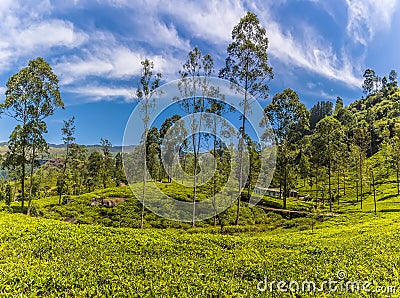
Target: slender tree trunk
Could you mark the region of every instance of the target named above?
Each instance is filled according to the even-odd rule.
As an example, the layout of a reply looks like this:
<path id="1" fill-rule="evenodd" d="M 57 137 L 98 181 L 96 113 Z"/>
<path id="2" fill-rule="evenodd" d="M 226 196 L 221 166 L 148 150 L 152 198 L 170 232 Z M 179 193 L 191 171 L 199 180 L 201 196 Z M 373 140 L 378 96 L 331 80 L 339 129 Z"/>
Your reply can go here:
<path id="1" fill-rule="evenodd" d="M 316 199 L 318 199 L 318 169 L 316 168 L 315 182 L 316 190 L 315 188 Z"/>
<path id="2" fill-rule="evenodd" d="M 283 208 L 286 209 L 287 207 L 287 192 L 288 194 L 287 185 L 287 167 L 285 163 L 284 168 L 284 183 L 283 200 Z"/>
<path id="3" fill-rule="evenodd" d="M 198 156 L 200 151 L 201 137 L 202 114 L 204 107 L 204 96 L 201 103 L 200 118 L 198 126 L 198 134 L 197 145 L 196 142 L 195 134 L 192 135 L 193 146 L 194 152 L 194 170 L 193 168 L 194 176 L 194 191 L 193 202 L 192 221 L 192 225 L 193 229 L 195 227 L 196 211 L 197 189 L 197 172 Z M 196 97 L 194 97 L 193 107 L 197 106 L 196 105 Z M 194 117 L 194 113 L 193 116 Z M 193 119 L 194 122 L 194 118 Z"/>
<path id="4" fill-rule="evenodd" d="M 106 183 L 107 181 L 107 172 L 106 174 L 107 167 L 106 162 L 107 164 L 107 158 L 104 154 L 103 166 L 102 164 L 103 169 L 102 178 L 103 189 L 106 189 L 107 187 Z"/>
<path id="5" fill-rule="evenodd" d="M 246 119 L 247 105 L 247 98 L 248 82 L 248 78 L 246 75 L 245 82 L 245 90 L 243 106 L 243 112 L 242 123 L 241 136 L 239 142 L 239 191 L 239 195 L 237 205 L 236 225 L 239 225 L 240 211 L 241 195 L 243 180 L 243 152 L 244 148 L 245 126 Z M 246 65 L 246 70 L 248 70 L 248 62 Z"/>
<path id="6" fill-rule="evenodd" d="M 359 188 L 358 184 L 358 180 L 356 177 L 356 200 L 358 204 L 359 200 L 359 191 L 358 193 Z"/>
<path id="7" fill-rule="evenodd" d="M 340 195 L 340 171 L 338 168 L 337 173 L 337 193 L 339 197 Z"/>
<path id="8" fill-rule="evenodd" d="M 24 213 L 24 209 L 25 193 L 25 176 L 26 172 L 25 157 L 25 148 L 22 149 L 23 161 L 21 167 L 21 204 L 21 213 Z"/>
<path id="9" fill-rule="evenodd" d="M 26 147 L 27 139 L 24 130 L 24 144 L 22 147 L 22 163 L 21 168 L 22 173 L 21 178 L 21 213 L 24 213 L 25 192 L 25 188 L 26 168 Z M 26 127 L 27 121 L 27 117 L 26 113 L 27 109 L 27 104 L 25 99 L 24 101 L 24 108 L 23 125 L 23 129 L 27 128 Z"/>
<path id="10" fill-rule="evenodd" d="M 29 198 L 28 202 L 27 215 L 30 215 L 31 205 L 32 198 L 33 192 L 34 177 L 33 177 L 35 161 L 36 157 L 36 148 L 37 138 L 37 134 L 35 131 L 33 135 L 32 150 L 31 162 L 30 177 L 30 181 Z M 36 111 L 35 120 L 37 125 L 39 123 L 39 119 L 38 115 L 39 111 L 39 107 L 37 105 L 36 107 Z"/>
<path id="11" fill-rule="evenodd" d="M 183 165 L 182 169 L 183 167 L 183 172 L 185 172 L 185 173 L 182 173 L 182 185 L 184 182 L 184 176 L 185 178 L 186 168 L 186 153 L 183 153 Z"/>
<path id="12" fill-rule="evenodd" d="M 362 211 L 363 203 L 363 183 L 362 166 L 362 154 L 360 149 L 360 170 L 359 168 L 360 172 L 360 205 Z"/>
<path id="13" fill-rule="evenodd" d="M 144 169 L 143 178 L 143 184 L 142 195 L 142 199 L 141 203 L 142 203 L 141 215 L 141 219 L 140 228 L 143 228 L 144 226 L 144 215 L 145 209 L 144 205 L 145 199 L 146 179 L 146 175 L 147 163 L 146 158 L 144 158 L 144 164 L 143 171 Z"/>
<path id="14" fill-rule="evenodd" d="M 81 181 L 81 177 L 77 176 L 76 177 L 76 183 L 74 191 L 74 194 L 77 195 L 79 193 L 80 194 L 82 182 Z"/>
<path id="15" fill-rule="evenodd" d="M 82 191 L 83 181 L 84 177 L 78 177 L 77 180 L 78 178 L 77 182 L 78 181 L 77 189 L 77 193 L 80 195 Z"/>
<path id="16" fill-rule="evenodd" d="M 344 168 L 343 173 L 343 193 L 345 197 L 346 194 L 346 172 Z"/>
<path id="17" fill-rule="evenodd" d="M 145 149 L 143 168 L 143 177 L 142 186 L 143 184 L 142 193 L 142 198 L 141 202 L 142 206 L 141 213 L 141 219 L 140 228 L 143 229 L 144 227 L 144 223 L 145 203 L 145 193 L 146 189 L 147 171 L 147 155 L 146 148 L 147 144 L 147 140 L 146 138 L 144 141 L 144 151 Z M 148 127 L 147 129 L 147 123 L 145 123 L 145 130 L 144 135 L 147 139 Z M 147 108 L 146 109 L 146 116 L 147 114 Z M 146 107 L 147 107 L 147 103 L 146 102 Z"/>
<path id="18" fill-rule="evenodd" d="M 340 198 L 340 171 L 338 167 L 337 174 L 337 199 L 338 207 L 340 203 L 339 204 Z"/>
<path id="19" fill-rule="evenodd" d="M 195 226 L 195 222 L 196 206 L 197 185 L 197 155 L 195 152 L 194 157 L 194 167 L 193 171 L 194 175 L 193 194 L 193 202 L 192 219 L 192 228 L 196 227 Z"/>
<path id="20" fill-rule="evenodd" d="M 76 177 L 75 177 L 74 181 L 73 190 L 73 194 L 76 195 L 77 191 L 77 182 L 78 184 Z"/>
<path id="21" fill-rule="evenodd" d="M 237 211 L 235 223 L 237 225 L 239 225 L 240 211 L 241 196 L 242 186 L 243 164 L 242 166 L 243 154 L 243 136 L 241 136 L 239 142 L 239 184 L 239 194 L 237 204 Z"/>
<path id="22" fill-rule="evenodd" d="M 17 201 L 16 200 L 17 185 L 18 178 L 17 180 L 16 178 L 14 185 L 13 198 L 13 202 Z"/>
<path id="23" fill-rule="evenodd" d="M 216 158 L 217 160 L 216 145 L 216 117 L 214 114 L 214 127 L 213 146 L 213 150 L 214 156 L 213 167 L 214 171 L 213 178 L 213 199 L 214 217 L 214 226 L 218 225 L 217 224 L 217 217 L 216 198 L 216 171 L 217 165 Z"/>
<path id="24" fill-rule="evenodd" d="M 375 185 L 374 174 L 372 170 L 372 183 L 374 198 L 374 210 L 376 216 L 377 213 L 377 209 L 376 194 Z"/>
<path id="25" fill-rule="evenodd" d="M 29 195 L 28 202 L 27 215 L 30 215 L 31 203 L 33 192 L 33 188 L 34 180 L 33 176 L 34 172 L 34 166 L 36 150 L 35 146 L 33 143 L 32 152 L 31 162 L 30 177 Z M 36 135 L 34 138 L 34 144 L 36 141 Z"/>
<path id="26" fill-rule="evenodd" d="M 62 198 L 64 182 L 65 178 L 65 174 L 67 166 L 69 150 L 69 146 L 67 143 L 66 150 L 66 154 L 64 163 L 63 168 L 61 181 L 59 197 L 59 205 L 61 205 L 61 198 Z"/>
<path id="27" fill-rule="evenodd" d="M 370 177 L 369 190 L 370 193 L 372 190 L 372 174 Z M 371 171 L 372 173 L 372 170 Z"/>
<path id="28" fill-rule="evenodd" d="M 252 171 L 251 166 L 253 163 L 252 151 L 251 153 L 249 150 L 249 165 L 248 180 L 247 197 L 247 201 L 250 202 L 250 197 L 251 197 L 250 193 L 252 182 Z M 252 150 L 251 148 L 250 150 Z"/>
<path id="29" fill-rule="evenodd" d="M 331 183 L 331 163 L 329 160 L 328 167 L 328 176 L 329 192 L 329 204 L 330 212 L 332 212 L 332 200 Z"/>
<path id="30" fill-rule="evenodd" d="M 400 184 L 399 179 L 399 164 L 397 164 L 396 171 L 396 177 L 397 191 L 397 195 L 400 195 L 400 187 L 399 182 Z"/>

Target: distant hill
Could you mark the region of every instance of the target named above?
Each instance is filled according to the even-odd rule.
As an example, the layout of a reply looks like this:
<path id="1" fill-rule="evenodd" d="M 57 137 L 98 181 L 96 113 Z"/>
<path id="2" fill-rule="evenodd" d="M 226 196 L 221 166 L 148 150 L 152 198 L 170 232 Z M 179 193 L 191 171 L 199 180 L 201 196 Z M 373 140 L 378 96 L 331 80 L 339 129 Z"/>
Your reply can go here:
<path id="1" fill-rule="evenodd" d="M 48 143 L 48 146 L 51 148 L 64 148 L 64 144 L 56 144 Z"/>
<path id="2" fill-rule="evenodd" d="M 53 144 L 49 143 L 49 156 L 54 157 L 58 156 L 64 153 L 64 144 Z M 82 145 L 87 148 L 89 154 L 93 152 L 100 152 L 101 150 L 101 146 L 99 145 Z M 0 154 L 4 154 L 8 151 L 7 142 L 1 142 L 0 145 Z M 112 146 L 110 150 L 112 154 L 113 153 L 115 154 L 123 151 L 123 146 Z M 135 146 L 131 145 L 133 146 L 125 146 L 124 151 L 128 152 L 132 151 Z"/>
<path id="3" fill-rule="evenodd" d="M 97 151 L 100 152 L 101 150 L 101 146 L 99 145 L 84 145 L 88 150 L 89 153 Z M 113 153 L 119 153 L 123 151 L 123 146 L 112 146 L 110 150 L 112 154 Z M 129 146 L 125 146 L 124 149 L 125 152 L 129 152 L 133 150 L 135 146 L 133 145 Z M 57 145 L 55 146 L 61 146 L 59 145 Z M 63 145 L 61 145 L 62 146 L 63 149 Z"/>

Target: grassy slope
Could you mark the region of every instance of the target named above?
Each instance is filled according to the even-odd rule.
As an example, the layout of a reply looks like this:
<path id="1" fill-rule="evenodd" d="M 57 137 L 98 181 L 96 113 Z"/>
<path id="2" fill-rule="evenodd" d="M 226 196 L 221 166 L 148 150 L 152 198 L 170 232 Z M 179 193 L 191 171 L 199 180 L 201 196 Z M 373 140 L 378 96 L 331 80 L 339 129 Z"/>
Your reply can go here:
<path id="1" fill-rule="evenodd" d="M 150 297 L 158 296 L 201 297 L 214 295 L 251 297 L 259 294 L 256 284 L 266 276 L 271 280 L 312 280 L 318 283 L 326 279 L 337 280 L 336 273 L 340 270 L 346 270 L 350 280 L 369 280 L 378 285 L 396 285 L 400 289 L 398 272 L 400 265 L 400 225 L 398 212 L 400 199 L 396 194 L 396 186 L 392 176 L 391 183 L 377 185 L 378 215 L 373 215 L 373 197 L 371 193 L 366 194 L 362 214 L 353 191 L 348 190 L 347 195 L 341 198 L 340 205 L 334 204 L 333 212 L 346 213 L 318 224 L 313 234 L 308 227 L 305 231 L 282 228 L 291 226 L 294 221 L 280 222 L 274 231 L 258 233 L 234 233 L 230 235 L 219 235 L 218 229 L 198 224 L 204 228 L 183 230 L 167 229 L 147 229 L 143 231 L 123 228 L 108 228 L 90 225 L 74 225 L 42 218 L 30 218 L 20 215 L 0 214 L 0 293 L 16 296 L 21 293 L 34 296 L 52 295 L 59 296 L 63 293 L 67 296 L 133 296 L 142 295 Z M 67 217 L 77 217 L 81 223 L 93 223 L 109 226 L 117 225 L 138 227 L 140 213 L 136 200 L 127 187 L 102 190 L 76 197 L 71 205 L 57 206 L 58 197 L 51 197 L 34 201 L 35 205 L 46 217 L 60 219 Z M 112 209 L 89 206 L 92 197 L 114 197 L 130 198 L 127 202 Z M 312 210 L 313 203 L 289 199 L 289 209 Z M 150 214 L 145 214 L 149 226 L 167 227 L 171 225 Z M 280 204 L 279 199 L 265 198 L 269 202 Z M 250 209 L 243 208 L 249 219 Z M 400 297 L 392 293 L 389 297 Z M 319 209 L 327 210 L 327 205 Z M 267 216 L 266 222 L 273 220 Z"/>
<path id="2" fill-rule="evenodd" d="M 203 297 L 213 295 L 250 297 L 259 294 L 256 288 L 258 282 L 266 276 L 271 280 L 311 280 L 318 283 L 325 279 L 337 280 L 336 273 L 340 270 L 346 270 L 349 280 L 369 280 L 381 285 L 397 285 L 400 262 L 399 254 L 400 224 L 397 213 L 384 213 L 375 217 L 371 214 L 355 214 L 332 219 L 318 225 L 314 232 L 279 229 L 272 232 L 223 235 L 202 232 L 150 229 L 141 230 L 121 228 L 107 228 L 89 225 L 74 225 L 42 218 L 31 218 L 21 215 L 0 213 L 0 293 L 15 296 L 19 294 L 38 296 L 52 295 L 81 296 L 149 296 Z"/>
<path id="3" fill-rule="evenodd" d="M 400 211 L 400 196 L 397 195 L 397 187 L 395 174 L 394 174 L 392 169 L 389 173 L 391 174 L 389 178 L 382 178 L 382 173 L 386 171 L 386 167 L 384 165 L 384 159 L 383 152 L 380 151 L 366 161 L 366 163 L 374 164 L 374 170 L 376 186 L 376 190 L 377 212 L 396 212 Z M 351 212 L 357 212 L 361 211 L 361 203 L 356 201 L 356 185 L 354 180 L 347 178 L 346 185 L 346 195 L 343 194 L 343 179 L 341 176 L 340 181 L 340 198 L 338 206 L 337 201 L 333 203 L 333 211 L 342 213 Z M 364 182 L 363 185 L 363 212 L 374 212 L 374 202 L 373 189 L 371 183 L 371 176 L 370 171 L 365 171 L 363 175 Z M 304 187 L 302 181 L 300 184 L 299 190 L 302 195 L 309 193 L 315 194 L 315 184 L 312 188 L 313 191 L 308 190 L 311 188 L 306 184 Z M 337 177 L 335 173 L 332 179 L 332 187 L 333 193 L 336 193 L 337 183 Z M 301 209 L 297 206 L 302 203 L 298 202 L 292 200 L 292 205 L 294 209 Z M 327 197 L 325 206 L 321 206 L 321 210 L 327 210 L 329 208 Z M 325 195 L 328 196 L 327 191 L 325 191 Z M 354 172 L 349 174 L 354 176 Z"/>
<path id="4" fill-rule="evenodd" d="M 346 270 L 350 280 L 373 281 L 378 285 L 397 285 L 400 262 L 399 254 L 400 220 L 398 213 L 389 211 L 397 204 L 398 197 L 389 195 L 395 192 L 396 184 L 378 185 L 378 211 L 387 210 L 373 216 L 373 198 L 369 193 L 364 201 L 364 213 L 359 212 L 359 206 L 350 190 L 339 206 L 334 205 L 334 212 L 347 212 L 337 217 L 317 224 L 313 233 L 308 223 L 298 219 L 287 221 L 265 214 L 260 229 L 253 229 L 248 226 L 237 231 L 265 231 L 236 233 L 234 229 L 227 229 L 230 235 L 221 235 L 218 228 L 199 223 L 200 229 L 135 229 L 103 227 L 118 224 L 137 228 L 139 221 L 138 203 L 127 187 L 112 188 L 74 197 L 71 205 L 57 206 L 58 197 L 50 197 L 35 201 L 36 208 L 49 218 L 62 219 L 66 217 L 76 217 L 82 223 L 93 223 L 101 225 L 74 225 L 42 218 L 30 218 L 17 214 L 0 216 L 1 254 L 0 293 L 41 295 L 92 296 L 133 296 L 138 295 L 153 296 L 201 297 L 214 295 L 251 297 L 259 294 L 256 288 L 258 282 L 266 276 L 271 280 L 311 280 L 319 283 L 326 279 L 337 280 L 336 273 L 340 270 Z M 111 209 L 89 206 L 92 197 L 126 197 L 129 201 Z M 147 226 L 175 226 L 147 212 L 146 217 Z M 296 209 L 310 208 L 313 202 L 301 202 L 290 199 L 290 206 Z M 254 212 L 249 208 L 242 208 L 243 216 L 250 225 Z M 277 199 L 266 199 L 278 203 Z M 189 228 L 183 224 L 178 227 Z M 268 231 L 272 226 L 276 229 Z"/>
<path id="5" fill-rule="evenodd" d="M 54 219 L 76 218 L 79 223 L 95 223 L 107 226 L 122 227 L 138 227 L 140 220 L 140 204 L 127 186 L 125 187 L 118 187 L 101 190 L 79 196 L 71 196 L 73 202 L 67 205 L 58 206 L 58 197 L 48 197 L 43 199 L 35 200 L 33 204 L 38 211 L 38 214 Z M 400 198 L 397 194 L 397 189 L 394 177 L 390 177 L 389 183 L 382 184 L 378 178 L 376 187 L 377 201 L 377 208 L 378 212 L 399 211 L 399 206 Z M 354 185 L 348 180 L 346 196 L 343 196 L 343 189 L 341 192 L 340 204 L 333 202 L 333 212 L 337 213 L 360 212 L 360 203 L 355 200 L 355 192 Z M 324 212 L 329 211 L 329 205 L 327 199 L 324 206 L 311 201 L 302 201 L 291 198 L 289 198 L 287 203 L 288 209 L 297 210 L 319 212 Z M 264 212 L 256 208 L 249 208 L 245 207 L 242 211 L 243 224 L 248 224 L 262 223 L 266 220 L 269 223 L 271 219 L 264 216 Z M 121 197 L 127 199 L 127 201 L 113 208 L 108 208 L 90 205 L 91 200 L 96 197 L 105 198 Z M 147 227 L 188 227 L 188 225 L 169 222 L 159 218 L 151 213 L 146 213 Z M 187 189 L 180 186 L 164 183 L 157 183 L 163 191 L 176 198 L 187 198 Z M 372 212 L 374 209 L 373 195 L 368 184 L 369 177 L 366 173 L 364 189 L 363 212 Z M 259 202 L 264 205 L 278 208 L 282 206 L 282 201 L 278 198 L 265 197 Z M 235 211 L 231 209 L 229 219 L 226 225 L 233 224 Z M 301 195 L 307 193 L 307 189 L 300 188 Z M 19 207 L 20 203 L 13 203 L 15 209 Z M 204 226 L 205 223 L 200 222 L 197 226 Z M 234 203 L 232 209 L 236 208 Z M 0 206 L 5 204 L 0 202 Z M 332 188 L 336 188 L 335 184 Z"/>
<path id="6" fill-rule="evenodd" d="M 218 229 L 199 223 L 200 229 L 147 229 L 143 231 L 135 229 L 103 227 L 117 225 L 137 227 L 139 222 L 138 203 L 127 186 L 98 191 L 73 198 L 74 203 L 57 207 L 58 197 L 53 197 L 37 200 L 33 203 L 46 217 L 60 219 L 67 217 L 77 217 L 81 223 L 93 223 L 101 225 L 75 225 L 43 218 L 31 218 L 17 214 L 12 215 L 0 213 L 0 293 L 15 296 L 21 293 L 33 296 L 53 295 L 78 296 L 153 296 L 201 297 L 214 295 L 251 297 L 259 294 L 256 288 L 258 282 L 268 275 L 268 280 L 311 280 L 319 283 L 326 279 L 337 280 L 336 273 L 340 270 L 346 270 L 350 280 L 373 281 L 378 285 L 397 285 L 400 262 L 400 218 L 395 211 L 400 199 L 392 194 L 396 192 L 396 183 L 378 185 L 378 211 L 385 211 L 373 216 L 373 199 L 371 194 L 366 195 L 362 214 L 351 190 L 341 201 L 340 206 L 334 205 L 334 212 L 346 212 L 340 216 L 317 224 L 313 233 L 303 219 L 283 221 L 278 217 L 264 216 L 263 232 L 245 232 L 235 233 L 235 229 L 226 229 L 231 235 L 220 235 Z M 112 209 L 89 206 L 92 197 L 127 197 L 128 201 Z M 166 227 L 170 224 L 149 213 L 145 215 L 149 226 Z M 295 209 L 311 208 L 313 202 L 302 202 L 289 199 L 289 205 Z M 243 208 L 244 217 L 251 225 L 251 208 Z M 257 229 L 245 228 L 238 231 L 253 231 Z M 271 226 L 275 227 L 274 231 L 268 231 Z M 330 297 L 338 297 L 337 292 Z M 392 293 L 390 297 L 400 296 Z"/>
<path id="7" fill-rule="evenodd" d="M 133 195 L 128 187 L 116 187 L 97 191 L 79 196 L 71 196 L 73 202 L 69 204 L 58 206 L 58 197 L 50 197 L 38 200 L 34 202 L 38 215 L 48 218 L 63 220 L 67 218 L 73 218 L 77 219 L 78 223 L 93 223 L 107 226 L 136 228 L 140 226 L 141 207 L 139 202 Z M 261 209 L 256 207 L 252 207 L 242 204 L 242 211 L 241 224 L 244 225 L 244 230 L 257 230 L 272 229 L 282 224 L 282 219 L 279 215 L 267 214 Z M 191 227 L 191 223 L 183 223 L 164 219 L 146 210 L 145 219 L 145 227 L 149 227 L 166 228 L 170 227 L 187 229 Z M 112 208 L 108 208 L 99 206 L 91 206 L 90 203 L 93 198 L 126 198 L 126 202 L 120 204 Z M 233 225 L 235 221 L 236 209 L 236 205 L 233 205 L 224 215 L 224 226 Z M 209 228 L 213 225 L 213 219 L 197 222 L 196 227 Z M 18 203 L 13 203 L 15 209 L 19 209 Z M 234 230 L 237 228 L 230 228 Z"/>

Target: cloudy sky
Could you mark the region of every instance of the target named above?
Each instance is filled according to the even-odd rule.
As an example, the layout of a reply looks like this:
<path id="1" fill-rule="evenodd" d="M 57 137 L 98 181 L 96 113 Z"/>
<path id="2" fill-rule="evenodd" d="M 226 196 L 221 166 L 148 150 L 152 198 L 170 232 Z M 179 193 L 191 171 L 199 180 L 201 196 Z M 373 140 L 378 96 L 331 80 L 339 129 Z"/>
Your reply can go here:
<path id="1" fill-rule="evenodd" d="M 0 102 L 4 100 L 7 79 L 27 64 L 29 60 L 41 56 L 49 62 L 60 79 L 60 90 L 67 109 L 58 111 L 48 120 L 49 132 L 46 137 L 50 143 L 61 143 L 60 130 L 63 120 L 75 115 L 77 142 L 85 144 L 99 143 L 100 137 L 107 138 L 115 145 L 121 144 L 125 124 L 134 107 L 134 96 L 140 70 L 140 61 L 146 58 L 153 60 L 157 69 L 163 73 L 165 82 L 178 78 L 178 73 L 187 54 L 196 45 L 204 53 L 210 53 L 214 58 L 217 69 L 222 68 L 226 55 L 226 48 L 231 40 L 231 29 L 248 10 L 256 13 L 267 32 L 270 44 L 268 51 L 270 63 L 274 70 L 274 79 L 268 83 L 271 89 L 270 97 L 288 87 L 298 92 L 302 101 L 309 107 L 320 100 L 334 100 L 340 95 L 347 104 L 362 96 L 361 86 L 363 73 L 366 68 L 372 68 L 381 76 L 387 75 L 391 69 L 400 70 L 400 61 L 398 54 L 400 47 L 400 5 L 394 0 L 303 0 L 261 0 L 257 1 L 203 0 L 194 1 L 184 0 L 167 1 L 149 0 L 59 0 L 55 1 L 37 0 L 0 0 Z M 16 123 L 3 115 L 0 121 L 0 141 L 6 141 Z"/>

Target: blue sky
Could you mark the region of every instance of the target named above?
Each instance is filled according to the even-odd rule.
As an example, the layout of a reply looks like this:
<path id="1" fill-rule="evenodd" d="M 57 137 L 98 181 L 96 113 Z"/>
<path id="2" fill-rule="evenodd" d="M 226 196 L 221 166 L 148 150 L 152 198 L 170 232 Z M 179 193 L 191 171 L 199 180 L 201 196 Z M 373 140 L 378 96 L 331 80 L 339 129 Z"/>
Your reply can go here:
<path id="1" fill-rule="evenodd" d="M 210 53 L 214 58 L 217 70 L 222 67 L 226 56 L 226 48 L 230 41 L 232 28 L 248 10 L 256 13 L 267 32 L 270 44 L 268 51 L 270 63 L 274 70 L 274 78 L 270 83 L 270 97 L 288 87 L 294 89 L 308 108 L 320 100 L 334 100 L 340 95 L 347 104 L 362 96 L 361 86 L 363 73 L 366 68 L 373 68 L 379 76 L 387 75 L 392 68 L 400 72 L 400 60 L 398 56 L 400 45 L 400 4 L 394 0 L 311 0 L 239 1 L 219 0 L 199 1 L 91 0 L 58 1 L 34 0 L 21 1 L 11 0 L 0 0 L 0 13 L 0 102 L 4 100 L 5 85 L 9 77 L 27 64 L 29 60 L 41 56 L 49 62 L 60 79 L 60 90 L 66 106 L 65 111 L 58 110 L 48 121 L 49 132 L 45 138 L 52 143 L 61 143 L 60 129 L 63 121 L 74 115 L 76 119 L 76 135 L 78 143 L 89 144 L 99 143 L 100 137 L 107 138 L 115 145 L 121 144 L 125 125 L 134 106 L 141 60 L 148 58 L 154 61 L 156 69 L 163 73 L 165 82 L 176 79 L 187 54 L 196 45 L 204 53 Z M 6 141 L 16 123 L 4 115 L 0 120 L 0 141 Z"/>

